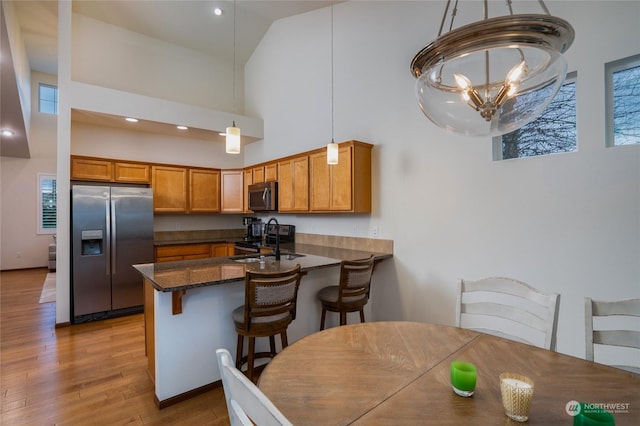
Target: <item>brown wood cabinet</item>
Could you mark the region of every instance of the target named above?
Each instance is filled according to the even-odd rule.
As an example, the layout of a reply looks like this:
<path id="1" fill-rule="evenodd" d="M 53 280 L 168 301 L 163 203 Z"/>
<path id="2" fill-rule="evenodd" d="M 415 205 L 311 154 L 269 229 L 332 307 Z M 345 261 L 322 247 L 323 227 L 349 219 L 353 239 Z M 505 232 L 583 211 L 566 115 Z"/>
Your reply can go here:
<path id="1" fill-rule="evenodd" d="M 194 243 L 178 244 L 159 246 L 155 247 L 155 262 L 164 262 L 206 258 L 215 257 L 221 257 L 232 256 L 234 253 L 234 243 L 221 242 L 219 243 Z"/>
<path id="2" fill-rule="evenodd" d="M 244 169 L 243 174 L 243 211 L 248 213 L 252 212 L 248 208 L 248 186 L 253 184 L 253 172 L 251 168 L 247 168 L 249 169 Z"/>
<path id="3" fill-rule="evenodd" d="M 372 145 L 356 141 L 341 143 L 339 149 L 339 164 L 330 166 L 326 162 L 326 150 L 317 150 L 309 155 L 309 164 L 310 211 L 317 212 L 371 212 L 371 151 Z"/>
<path id="4" fill-rule="evenodd" d="M 70 176 L 72 180 L 84 180 L 111 181 L 113 178 L 113 162 L 108 160 L 95 159 L 80 157 L 71 156 L 71 165 Z"/>
<path id="5" fill-rule="evenodd" d="M 189 212 L 194 213 L 215 213 L 220 212 L 220 171 L 208 169 L 189 169 Z"/>
<path id="6" fill-rule="evenodd" d="M 278 163 L 278 174 L 279 178 L 278 185 L 278 206 L 279 212 L 309 211 L 309 156 L 305 155 L 303 156 L 290 158 Z"/>
<path id="7" fill-rule="evenodd" d="M 188 213 L 188 169 L 180 167 L 158 166 L 153 165 L 152 168 L 152 183 L 154 207 L 154 213 Z"/>
<path id="8" fill-rule="evenodd" d="M 276 162 L 273 163 L 269 164 L 268 164 L 264 166 L 265 174 L 265 182 L 276 181 L 278 180 L 278 167 Z"/>
<path id="9" fill-rule="evenodd" d="M 243 182 L 243 170 L 223 170 L 221 173 L 221 213 L 241 213 L 244 211 Z"/>
<path id="10" fill-rule="evenodd" d="M 84 180 L 110 182 L 135 183 L 146 184 L 150 183 L 150 166 L 144 163 L 128 162 L 115 160 L 75 156 L 71 156 L 71 171 L 70 176 L 72 180 Z"/>
<path id="11" fill-rule="evenodd" d="M 118 162 L 114 162 L 114 181 L 118 182 L 135 183 L 144 183 L 142 184 L 150 183 L 151 179 L 151 175 L 150 171 L 151 167 L 147 164 L 140 163 Z"/>
<path id="12" fill-rule="evenodd" d="M 155 262 L 163 262 L 184 260 L 208 258 L 211 257 L 211 244 L 205 243 L 200 244 L 181 244 L 161 246 L 157 246 L 155 249 Z"/>

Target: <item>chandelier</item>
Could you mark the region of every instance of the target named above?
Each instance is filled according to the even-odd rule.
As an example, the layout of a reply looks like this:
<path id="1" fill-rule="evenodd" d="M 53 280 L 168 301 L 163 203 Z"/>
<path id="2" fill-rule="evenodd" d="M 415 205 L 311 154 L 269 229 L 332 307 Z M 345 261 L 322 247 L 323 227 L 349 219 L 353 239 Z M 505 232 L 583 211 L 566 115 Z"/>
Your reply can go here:
<path id="1" fill-rule="evenodd" d="M 442 35 L 451 5 L 451 0 L 447 0 L 437 38 L 417 53 L 411 63 L 411 72 L 417 80 L 416 89 L 418 102 L 422 111 L 433 123 L 450 132 L 470 136 L 496 136 L 511 132 L 532 121 L 540 115 L 554 98 L 564 81 L 568 65 L 562 54 L 567 50 L 574 40 L 574 30 L 567 21 L 550 15 L 543 1 L 538 0 L 544 14 L 513 14 L 511 0 L 506 0 L 509 15 L 488 18 L 488 1 L 484 0 L 484 19 L 453 29 L 458 0 L 454 0 L 454 5 L 451 9 L 449 31 Z"/>

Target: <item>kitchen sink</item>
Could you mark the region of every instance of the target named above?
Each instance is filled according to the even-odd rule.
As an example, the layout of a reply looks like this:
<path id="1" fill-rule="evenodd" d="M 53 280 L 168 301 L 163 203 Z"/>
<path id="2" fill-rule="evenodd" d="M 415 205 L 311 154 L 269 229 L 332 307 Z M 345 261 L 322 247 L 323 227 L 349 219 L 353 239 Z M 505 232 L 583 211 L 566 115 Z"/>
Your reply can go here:
<path id="1" fill-rule="evenodd" d="M 236 262 L 245 263 L 255 263 L 260 261 L 260 259 L 256 257 L 243 257 L 245 258 L 232 259 Z"/>
<path id="2" fill-rule="evenodd" d="M 284 258 L 288 260 L 292 260 L 296 258 L 302 257 L 306 256 L 304 254 L 292 253 L 283 253 L 282 255 L 281 253 L 281 258 Z"/>
<path id="3" fill-rule="evenodd" d="M 276 256 L 272 253 L 265 254 L 239 255 L 230 257 L 230 259 L 236 262 L 243 263 L 252 263 L 259 262 L 261 256 L 268 257 L 272 257 Z M 292 260 L 300 257 L 304 257 L 306 254 L 292 253 L 281 253 L 281 260 Z"/>

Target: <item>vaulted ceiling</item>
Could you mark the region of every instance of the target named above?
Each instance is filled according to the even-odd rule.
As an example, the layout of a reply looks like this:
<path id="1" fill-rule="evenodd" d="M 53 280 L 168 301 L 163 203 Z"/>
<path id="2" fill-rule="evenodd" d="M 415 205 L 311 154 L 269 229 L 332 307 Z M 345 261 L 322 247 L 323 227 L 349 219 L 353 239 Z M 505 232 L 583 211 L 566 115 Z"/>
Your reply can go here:
<path id="1" fill-rule="evenodd" d="M 236 61 L 241 67 L 247 61 L 271 24 L 275 20 L 328 6 L 338 2 L 327 0 L 300 0 L 296 1 L 258 0 L 219 1 L 213 0 L 163 0 L 145 1 L 127 0 L 123 1 L 101 0 L 84 1 L 74 0 L 72 7 L 74 12 L 142 34 L 211 55 L 231 58 L 234 52 L 234 9 L 235 5 Z M 57 2 L 49 0 L 37 1 L 7 1 L 2 3 L 12 3 L 16 11 L 31 70 L 57 75 Z M 29 152 L 12 61 L 2 60 L 2 81 L 1 128 L 20 128 L 22 136 L 7 138 L 0 135 L 0 155 L 29 158 Z M 11 51 L 4 44 L 8 36 L 1 34 L 3 52 Z M 223 10 L 222 16 L 217 16 L 212 12 L 217 6 Z M 2 20 L 2 31 L 6 33 L 6 25 Z"/>

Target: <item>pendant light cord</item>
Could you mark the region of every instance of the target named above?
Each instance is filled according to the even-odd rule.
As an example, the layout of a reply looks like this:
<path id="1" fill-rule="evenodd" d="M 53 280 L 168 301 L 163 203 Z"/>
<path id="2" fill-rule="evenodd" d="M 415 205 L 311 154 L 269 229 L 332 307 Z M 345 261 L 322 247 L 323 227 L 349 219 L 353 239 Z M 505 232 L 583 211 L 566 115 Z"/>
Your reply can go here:
<path id="1" fill-rule="evenodd" d="M 233 7 L 233 60 L 232 73 L 233 71 L 232 82 L 233 109 L 234 117 L 237 113 L 236 100 L 236 93 L 235 89 L 236 77 L 236 0 L 234 0 Z M 235 119 L 233 125 L 235 128 Z"/>
<path id="2" fill-rule="evenodd" d="M 331 4 L 331 142 L 334 143 L 334 35 L 333 24 L 334 26 L 333 5 L 333 1 Z"/>

